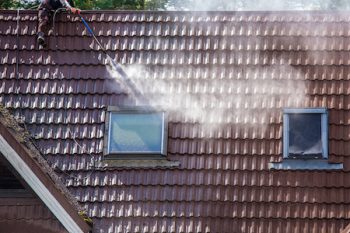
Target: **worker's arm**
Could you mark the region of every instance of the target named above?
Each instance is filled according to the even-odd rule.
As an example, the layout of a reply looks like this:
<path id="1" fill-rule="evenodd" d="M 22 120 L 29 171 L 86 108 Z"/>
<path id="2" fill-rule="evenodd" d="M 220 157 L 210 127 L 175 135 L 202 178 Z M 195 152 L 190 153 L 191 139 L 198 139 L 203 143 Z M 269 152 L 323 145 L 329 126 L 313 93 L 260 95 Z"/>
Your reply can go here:
<path id="1" fill-rule="evenodd" d="M 68 10 L 74 14 L 80 14 L 80 9 L 76 8 L 71 6 L 67 0 L 60 0 L 63 6 L 68 9 Z"/>

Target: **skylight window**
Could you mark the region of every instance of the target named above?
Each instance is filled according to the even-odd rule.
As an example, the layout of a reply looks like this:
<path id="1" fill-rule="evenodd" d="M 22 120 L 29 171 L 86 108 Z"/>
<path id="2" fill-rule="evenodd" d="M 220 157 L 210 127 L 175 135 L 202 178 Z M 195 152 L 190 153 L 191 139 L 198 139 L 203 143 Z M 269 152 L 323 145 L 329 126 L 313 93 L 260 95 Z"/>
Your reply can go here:
<path id="1" fill-rule="evenodd" d="M 283 156 L 286 158 L 328 158 L 328 117 L 326 109 L 321 108 L 319 109 L 284 109 L 283 130 Z"/>
<path id="2" fill-rule="evenodd" d="M 106 154 L 111 155 L 154 155 L 166 155 L 166 121 L 164 112 L 149 111 L 121 110 L 117 111 L 112 111 L 108 112 L 108 120 L 107 124 L 108 130 L 108 137 Z"/>
<path id="3" fill-rule="evenodd" d="M 273 162 L 269 163 L 269 169 L 286 170 L 343 170 L 343 163 L 333 163 L 328 161 L 328 111 L 324 108 L 309 108 L 307 109 L 285 109 L 283 113 L 283 160 L 278 162 Z"/>

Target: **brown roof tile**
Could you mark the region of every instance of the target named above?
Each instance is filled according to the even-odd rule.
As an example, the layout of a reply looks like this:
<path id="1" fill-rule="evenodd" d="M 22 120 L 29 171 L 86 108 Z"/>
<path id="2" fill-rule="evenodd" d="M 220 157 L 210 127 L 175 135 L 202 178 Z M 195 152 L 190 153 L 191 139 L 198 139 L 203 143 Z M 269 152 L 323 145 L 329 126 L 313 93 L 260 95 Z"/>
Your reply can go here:
<path id="1" fill-rule="evenodd" d="M 326 12 L 180 12 L 89 11 L 82 13 L 110 54 L 118 62 L 124 65 L 127 72 L 132 72 L 135 65 L 142 68 L 142 76 L 132 77 L 135 84 L 147 87 L 144 93 L 152 100 L 168 100 L 169 96 L 179 98 L 182 112 L 201 109 L 206 110 L 196 118 L 169 109 L 168 159 L 181 161 L 178 169 L 135 169 L 125 168 L 102 170 L 96 167 L 102 157 L 106 106 L 137 105 L 138 101 L 133 99 L 128 88 L 112 78 L 104 66 L 107 62 L 77 16 L 59 14 L 54 31 L 50 34 L 48 49 L 39 51 L 34 45 L 37 21 L 36 11 L 19 11 L 19 41 L 17 45 L 17 11 L 0 11 L 0 102 L 12 111 L 15 116 L 22 119 L 52 166 L 65 172 L 60 174 L 72 192 L 89 210 L 90 215 L 94 217 L 95 229 L 103 232 L 338 232 L 350 222 L 348 197 L 350 161 L 349 135 L 350 114 L 349 23 L 349 14 Z M 329 142 L 330 162 L 344 162 L 345 171 L 273 171 L 268 169 L 269 162 L 282 160 L 282 110 L 286 107 L 326 107 L 329 111 Z M 213 120 L 214 124 L 201 124 L 207 117 Z"/>
<path id="2" fill-rule="evenodd" d="M 241 168 L 236 170 L 216 169 L 151 169 L 119 169 L 117 173 L 112 170 L 108 171 L 88 171 L 72 172 L 76 177 L 70 178 L 67 182 L 69 186 L 99 186 L 122 185 L 168 185 L 172 187 L 176 185 L 218 185 L 241 186 L 265 186 L 278 187 L 282 186 L 301 187 L 320 187 L 329 188 L 333 187 L 342 188 L 346 188 L 350 186 L 350 181 L 347 180 L 348 172 L 327 171 L 274 171 L 266 170 L 262 171 L 246 170 Z M 142 193 L 142 189 L 138 190 Z"/>
<path id="3" fill-rule="evenodd" d="M 236 186 L 236 187 L 220 185 L 216 186 L 212 185 L 180 185 L 175 188 L 164 185 L 155 190 L 153 186 L 142 186 L 142 192 L 139 192 L 139 186 L 120 186 L 98 187 L 80 187 L 70 188 L 75 192 L 80 201 L 92 203 L 95 202 L 134 202 L 147 200 L 151 202 L 161 201 L 164 202 L 179 202 L 183 201 L 188 203 L 193 202 L 207 201 L 214 202 L 216 201 L 225 203 L 236 202 L 252 202 L 271 201 L 277 203 L 287 202 L 292 203 L 316 203 L 338 204 L 350 202 L 348 190 L 344 190 L 340 193 L 338 188 L 332 188 L 324 189 L 321 187 L 293 187 L 283 186 L 273 189 L 267 186 Z"/>

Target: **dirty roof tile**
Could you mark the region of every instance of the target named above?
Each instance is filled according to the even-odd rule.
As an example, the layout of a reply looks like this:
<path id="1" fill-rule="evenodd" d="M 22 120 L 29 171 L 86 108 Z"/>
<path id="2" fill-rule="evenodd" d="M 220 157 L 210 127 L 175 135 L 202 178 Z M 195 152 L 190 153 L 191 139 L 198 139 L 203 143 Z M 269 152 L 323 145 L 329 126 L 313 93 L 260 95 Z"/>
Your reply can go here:
<path id="1" fill-rule="evenodd" d="M 231 232 L 233 228 L 241 232 L 337 232 L 350 221 L 346 208 L 350 207 L 347 191 L 350 186 L 348 174 L 350 166 L 349 142 L 350 108 L 348 83 L 350 79 L 349 56 L 349 16 L 345 14 L 334 14 L 327 12 L 312 12 L 305 14 L 294 12 L 141 12 L 83 11 L 84 16 L 109 54 L 129 72 L 135 72 L 136 64 L 142 71 L 133 80 L 135 85 L 147 87 L 143 94 L 148 95 L 150 101 L 161 100 L 168 101 L 170 96 L 182 99 L 171 106 L 181 105 L 182 112 L 206 110 L 196 118 L 176 111 L 169 111 L 168 159 L 182 162 L 178 169 L 135 169 L 125 168 L 102 170 L 97 166 L 102 159 L 106 106 L 136 105 L 140 101 L 132 97 L 132 91 L 112 78 L 105 66 L 107 61 L 77 16 L 62 14 L 57 17 L 54 31 L 50 33 L 48 49 L 39 51 L 34 45 L 37 22 L 37 11 L 20 11 L 17 25 L 17 11 L 0 11 L 0 102 L 18 118 L 23 119 L 28 129 L 52 166 L 57 170 L 75 195 L 87 208 L 95 223 L 95 227 L 103 232 L 159 232 Z M 327 107 L 329 111 L 329 146 L 330 160 L 344 163 L 345 171 L 272 171 L 268 169 L 268 162 L 281 160 L 282 150 L 282 110 L 286 107 Z M 211 124 L 200 124 L 210 117 Z M 17 26 L 20 40 L 17 42 Z"/>

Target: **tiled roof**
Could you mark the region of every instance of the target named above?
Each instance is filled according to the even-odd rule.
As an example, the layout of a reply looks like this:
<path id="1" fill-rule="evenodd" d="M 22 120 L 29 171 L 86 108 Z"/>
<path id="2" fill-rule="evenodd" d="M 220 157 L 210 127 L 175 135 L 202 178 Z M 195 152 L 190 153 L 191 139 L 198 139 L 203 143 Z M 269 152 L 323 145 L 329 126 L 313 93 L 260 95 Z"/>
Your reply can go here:
<path id="1" fill-rule="evenodd" d="M 350 223 L 350 203 L 348 192 L 350 185 L 350 96 L 350 53 L 350 13 L 317 12 L 151 12 L 111 11 L 83 12 L 84 16 L 115 61 L 123 65 L 137 88 L 144 87 L 141 92 L 154 106 L 161 106 L 169 112 L 168 158 L 182 163 L 179 168 L 99 168 L 98 163 L 103 155 L 104 126 L 107 106 L 138 105 L 142 102 L 133 96 L 131 89 L 117 79 L 112 78 L 105 65 L 107 61 L 78 18 L 70 15 L 59 16 L 47 50 L 38 50 L 34 45 L 37 22 L 36 11 L 18 11 L 0 11 L 0 102 L 14 113 L 16 117 L 23 119 L 41 151 L 66 182 L 67 187 L 87 209 L 97 232 L 328 232 L 338 232 Z M 282 110 L 286 107 L 326 107 L 329 111 L 329 144 L 330 162 L 344 162 L 344 171 L 269 171 L 268 162 L 282 160 Z"/>

